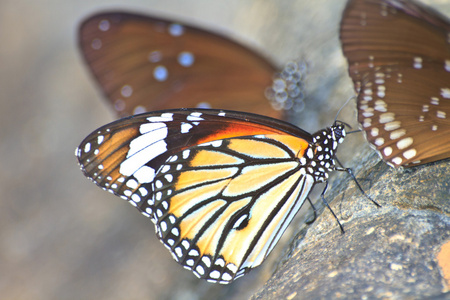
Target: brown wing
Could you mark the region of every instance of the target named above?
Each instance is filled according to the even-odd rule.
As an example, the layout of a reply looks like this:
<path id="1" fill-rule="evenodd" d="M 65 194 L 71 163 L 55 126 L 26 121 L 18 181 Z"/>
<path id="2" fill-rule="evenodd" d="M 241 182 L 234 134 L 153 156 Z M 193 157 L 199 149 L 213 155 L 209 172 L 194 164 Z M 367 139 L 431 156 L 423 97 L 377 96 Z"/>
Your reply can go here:
<path id="1" fill-rule="evenodd" d="M 343 15 L 340 32 L 343 51 L 349 62 L 349 72 L 359 94 L 357 99 L 358 119 L 366 133 L 367 139 L 379 152 L 385 161 L 394 166 L 411 166 L 439 160 L 450 156 L 450 24 L 447 19 L 431 9 L 413 1 L 393 0 L 353 0 L 348 3 Z"/>
<path id="2" fill-rule="evenodd" d="M 222 36 L 189 26 L 185 26 L 162 19 L 126 13 L 102 13 L 89 18 L 82 23 L 79 34 L 80 47 L 86 61 L 104 92 L 120 116 L 124 116 L 151 110 L 187 107 L 199 107 L 229 109 L 251 112 L 279 118 L 282 113 L 273 109 L 264 95 L 265 88 L 270 85 L 275 68 L 270 62 L 254 52 Z"/>

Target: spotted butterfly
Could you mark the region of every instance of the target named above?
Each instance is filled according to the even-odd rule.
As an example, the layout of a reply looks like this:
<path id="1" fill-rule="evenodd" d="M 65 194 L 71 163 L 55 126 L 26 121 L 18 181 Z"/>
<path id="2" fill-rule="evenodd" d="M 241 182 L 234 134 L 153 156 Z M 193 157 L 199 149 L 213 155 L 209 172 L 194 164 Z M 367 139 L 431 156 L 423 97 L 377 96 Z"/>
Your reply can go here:
<path id="1" fill-rule="evenodd" d="M 115 112 L 121 117 L 155 110 L 188 107 L 231 109 L 251 112 L 281 118 L 283 106 L 279 99 L 271 104 L 265 97 L 263 90 L 272 83 L 272 77 L 276 70 L 274 64 L 256 52 L 217 33 L 213 33 L 202 29 L 155 17 L 123 12 L 106 12 L 91 16 L 82 22 L 79 31 L 79 46 L 84 59 Z"/>
<path id="2" fill-rule="evenodd" d="M 436 161 L 450 157 L 450 21 L 446 17 L 416 1 L 396 0 L 350 0 L 343 13 L 340 33 L 343 51 L 349 62 L 349 73 L 354 83 L 357 93 L 358 119 L 368 140 L 386 162 L 394 167 L 409 167 Z"/>
<path id="3" fill-rule="evenodd" d="M 225 284 L 229 283 L 261 264 L 272 250 L 316 183 L 327 181 L 329 172 L 335 169 L 334 160 L 338 144 L 342 142 L 346 134 L 343 124 L 337 123 L 312 135 L 293 125 L 276 119 L 248 113 L 222 110 L 178 109 L 146 113 L 122 119 L 103 126 L 87 136 L 76 150 L 76 155 L 83 173 L 100 187 L 126 200 L 154 223 L 157 236 L 169 250 L 177 262 L 200 278 Z"/>

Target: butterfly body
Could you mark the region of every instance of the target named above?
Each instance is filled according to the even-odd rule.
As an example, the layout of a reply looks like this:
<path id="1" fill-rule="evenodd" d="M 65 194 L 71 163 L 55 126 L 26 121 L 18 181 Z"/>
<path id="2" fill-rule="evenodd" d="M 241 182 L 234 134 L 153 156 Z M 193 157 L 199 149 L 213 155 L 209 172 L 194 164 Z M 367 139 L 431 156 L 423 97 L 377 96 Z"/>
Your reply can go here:
<path id="1" fill-rule="evenodd" d="M 139 115 L 113 122 L 95 131 L 82 142 L 76 153 L 83 172 L 98 185 L 128 201 L 154 222 L 158 237 L 172 254 L 175 260 L 199 277 L 213 282 L 228 283 L 261 264 L 272 250 L 315 184 L 327 180 L 329 171 L 334 170 L 334 159 L 338 144 L 342 142 L 345 135 L 344 125 L 336 124 L 313 135 L 285 122 L 257 115 L 223 110 L 184 110 L 162 111 Z"/>

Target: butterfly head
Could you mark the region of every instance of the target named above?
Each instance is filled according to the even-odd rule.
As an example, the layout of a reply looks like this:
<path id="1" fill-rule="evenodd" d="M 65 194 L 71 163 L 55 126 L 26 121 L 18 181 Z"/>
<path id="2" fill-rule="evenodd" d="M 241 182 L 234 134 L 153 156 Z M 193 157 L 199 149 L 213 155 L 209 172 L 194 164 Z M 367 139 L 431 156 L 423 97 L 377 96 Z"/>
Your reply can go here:
<path id="1" fill-rule="evenodd" d="M 322 182 L 328 180 L 328 173 L 334 170 L 335 166 L 335 162 L 334 160 L 338 145 L 343 142 L 346 135 L 345 126 L 347 124 L 340 122 L 336 122 L 332 126 L 315 133 L 313 137 L 313 143 L 315 144 L 314 151 L 314 158 L 309 165 L 314 169 L 314 175 L 316 182 Z"/>

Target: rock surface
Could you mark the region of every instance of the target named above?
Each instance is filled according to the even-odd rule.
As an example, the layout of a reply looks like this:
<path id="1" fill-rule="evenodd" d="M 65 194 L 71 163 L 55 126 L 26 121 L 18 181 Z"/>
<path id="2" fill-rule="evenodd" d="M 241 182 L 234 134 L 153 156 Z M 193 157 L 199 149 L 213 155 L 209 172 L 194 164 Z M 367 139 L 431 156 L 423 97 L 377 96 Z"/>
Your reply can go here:
<path id="1" fill-rule="evenodd" d="M 411 169 L 396 170 L 389 167 L 373 154 L 359 161 L 365 166 L 357 175 L 364 190 L 383 207 L 378 208 L 365 198 L 345 174 L 340 174 L 327 198 L 333 200 L 331 206 L 346 229 L 343 235 L 328 210 L 324 210 L 313 225 L 295 242 L 297 246 L 291 255 L 268 282 L 250 299 L 371 299 L 375 298 L 416 299 L 450 299 L 450 282 L 445 280 L 443 267 L 450 261 L 450 255 L 438 258 L 441 248 L 450 241 L 450 161 L 445 161 Z"/>

